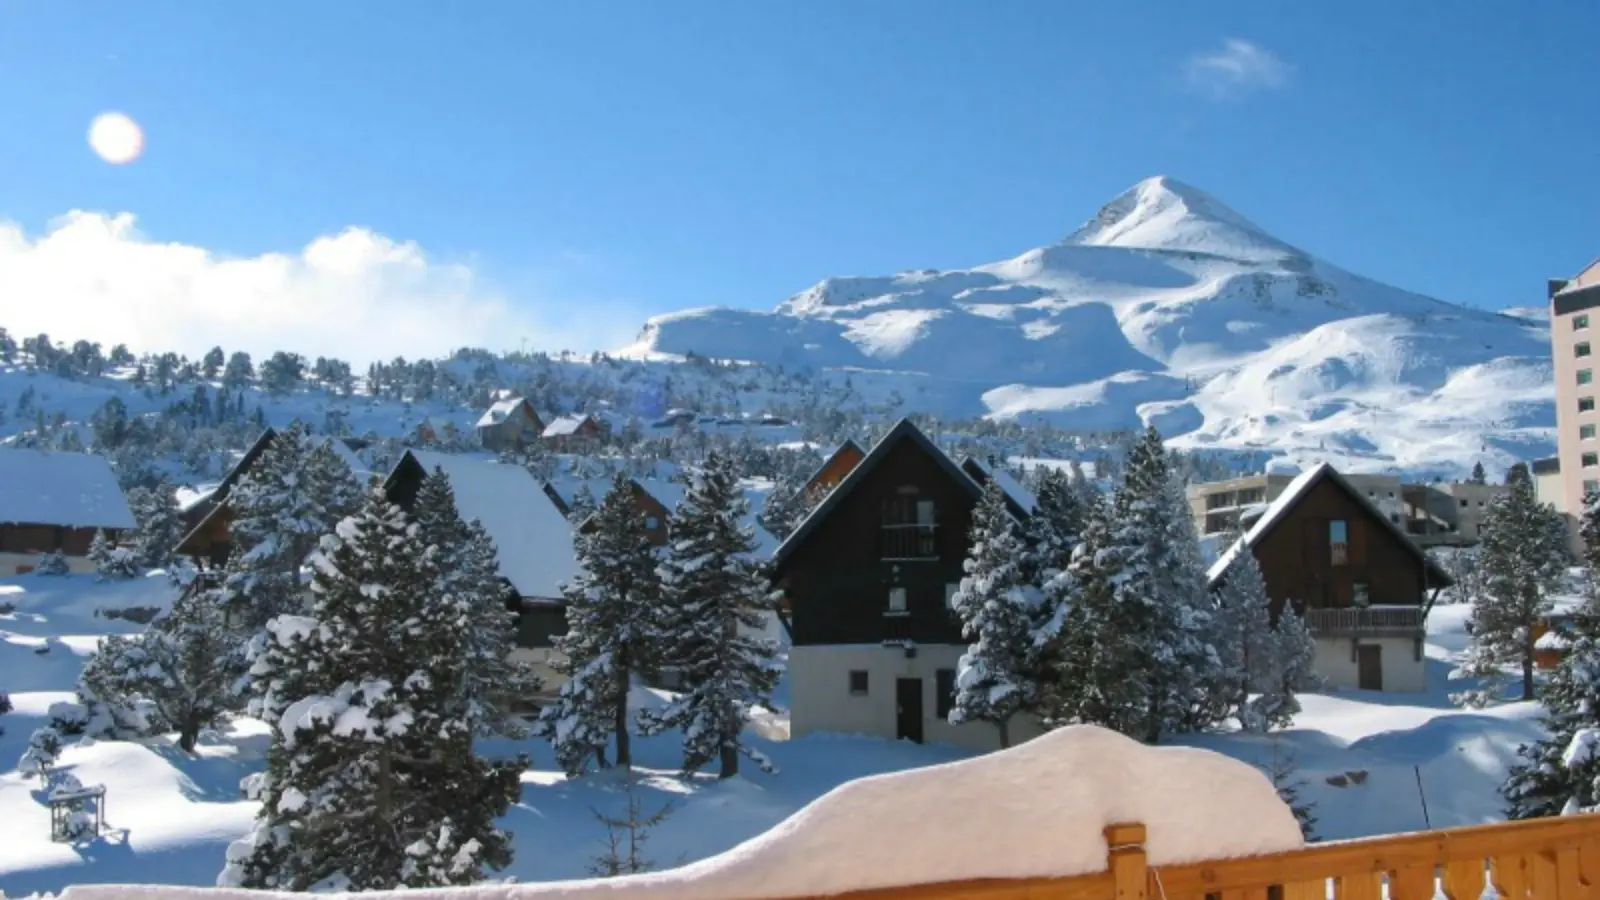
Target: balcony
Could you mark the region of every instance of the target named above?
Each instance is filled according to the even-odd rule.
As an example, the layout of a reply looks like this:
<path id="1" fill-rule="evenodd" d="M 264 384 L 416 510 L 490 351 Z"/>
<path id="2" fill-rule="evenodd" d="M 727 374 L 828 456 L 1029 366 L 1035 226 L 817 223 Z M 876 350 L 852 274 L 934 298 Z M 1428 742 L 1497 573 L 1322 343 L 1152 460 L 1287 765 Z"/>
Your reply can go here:
<path id="1" fill-rule="evenodd" d="M 888 561 L 922 561 L 937 560 L 939 556 L 936 525 L 884 525 L 880 530 L 881 559 Z"/>
<path id="2" fill-rule="evenodd" d="M 1304 618 L 1309 629 L 1316 635 L 1344 635 L 1414 637 L 1423 627 L 1422 608 L 1414 606 L 1378 606 L 1369 608 L 1307 609 L 1304 613 Z"/>

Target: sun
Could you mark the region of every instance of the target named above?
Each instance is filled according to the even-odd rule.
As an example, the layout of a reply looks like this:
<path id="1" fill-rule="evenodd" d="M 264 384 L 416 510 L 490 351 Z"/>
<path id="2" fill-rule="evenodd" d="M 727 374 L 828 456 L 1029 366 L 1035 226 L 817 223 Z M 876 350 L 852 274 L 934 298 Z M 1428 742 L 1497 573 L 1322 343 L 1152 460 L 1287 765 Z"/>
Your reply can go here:
<path id="1" fill-rule="evenodd" d="M 144 149 L 144 134 L 139 124 L 126 114 L 119 112 L 106 112 L 96 117 L 91 124 L 88 134 L 89 145 L 102 160 L 113 165 L 125 165 L 138 159 Z"/>

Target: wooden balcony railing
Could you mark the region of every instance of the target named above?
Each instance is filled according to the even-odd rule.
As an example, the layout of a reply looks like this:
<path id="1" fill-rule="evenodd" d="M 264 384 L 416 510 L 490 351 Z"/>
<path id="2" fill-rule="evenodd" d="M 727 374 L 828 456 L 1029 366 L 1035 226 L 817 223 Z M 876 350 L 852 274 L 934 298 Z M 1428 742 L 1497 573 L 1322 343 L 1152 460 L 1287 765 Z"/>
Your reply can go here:
<path id="1" fill-rule="evenodd" d="M 1313 633 L 1330 634 L 1354 634 L 1380 632 L 1413 632 L 1423 628 L 1423 616 L 1421 607 L 1394 607 L 1327 609 L 1308 608 L 1304 614 L 1305 623 Z"/>
<path id="2" fill-rule="evenodd" d="M 1110 852 L 1106 871 L 1068 878 L 990 879 L 872 890 L 840 895 L 839 900 L 1221 900 L 1478 900 L 1489 886 L 1501 900 L 1592 900 L 1600 895 L 1600 815 L 1589 814 L 1317 844 L 1283 853 L 1154 868 L 1147 865 L 1143 824 L 1112 825 L 1105 830 Z"/>

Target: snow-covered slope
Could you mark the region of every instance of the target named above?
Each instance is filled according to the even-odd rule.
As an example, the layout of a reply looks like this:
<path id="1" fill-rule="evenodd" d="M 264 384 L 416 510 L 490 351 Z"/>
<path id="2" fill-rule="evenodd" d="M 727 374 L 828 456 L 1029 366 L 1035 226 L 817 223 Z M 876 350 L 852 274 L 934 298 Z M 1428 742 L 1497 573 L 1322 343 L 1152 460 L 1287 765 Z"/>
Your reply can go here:
<path id="1" fill-rule="evenodd" d="M 624 355 L 663 359 L 690 354 L 823 369 L 850 369 L 858 384 L 873 378 L 908 383 L 907 406 L 945 414 L 1048 418 L 1062 425 L 1102 428 L 1155 424 L 1182 446 L 1273 450 L 1301 461 L 1322 457 L 1358 469 L 1466 468 L 1481 457 L 1493 465 L 1549 451 L 1553 441 L 1547 322 L 1525 312 L 1509 314 L 1466 308 L 1391 287 L 1340 269 L 1272 236 L 1217 200 L 1171 178 L 1144 181 L 1115 199 L 1064 240 L 1005 261 L 964 270 L 908 272 L 886 277 L 829 278 L 766 312 L 718 308 L 692 310 L 652 318 Z"/>

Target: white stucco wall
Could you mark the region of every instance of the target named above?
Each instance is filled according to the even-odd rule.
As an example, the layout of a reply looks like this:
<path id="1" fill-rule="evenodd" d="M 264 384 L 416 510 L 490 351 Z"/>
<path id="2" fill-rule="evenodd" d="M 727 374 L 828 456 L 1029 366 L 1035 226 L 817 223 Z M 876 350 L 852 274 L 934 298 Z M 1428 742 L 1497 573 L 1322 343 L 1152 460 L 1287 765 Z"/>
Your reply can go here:
<path id="1" fill-rule="evenodd" d="M 36 567 L 43 554 L 21 553 L 0 553 L 0 577 L 7 577 L 17 573 L 18 567 Z M 86 556 L 64 556 L 68 564 L 70 571 L 74 573 L 91 573 L 95 571 L 95 566 Z"/>
<path id="2" fill-rule="evenodd" d="M 918 645 L 910 659 L 903 648 L 864 644 L 793 647 L 789 656 L 791 735 L 797 737 L 814 732 L 862 734 L 892 739 L 897 736 L 896 690 L 898 678 L 922 679 L 923 731 L 925 742 L 944 743 L 979 752 L 1000 749 L 998 729 L 983 723 L 955 725 L 937 717 L 938 705 L 936 672 L 941 669 L 954 670 L 965 647 L 960 645 Z M 1031 717 L 1017 716 L 1010 726 L 1012 744 L 1021 743 L 1043 732 Z M 855 670 L 868 672 L 868 691 L 864 696 L 850 693 L 850 672 Z"/>
<path id="3" fill-rule="evenodd" d="M 1381 647 L 1382 689 L 1386 692 L 1423 692 L 1426 688 L 1425 663 L 1417 659 L 1415 642 L 1408 638 L 1360 638 L 1360 645 L 1376 645 Z M 1351 637 L 1320 637 L 1315 639 L 1315 669 L 1331 687 L 1355 689 L 1359 686 L 1359 673 Z"/>

